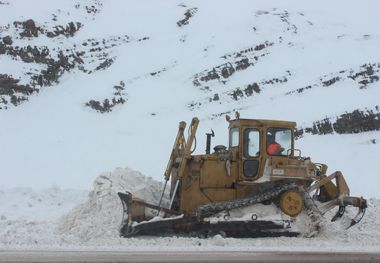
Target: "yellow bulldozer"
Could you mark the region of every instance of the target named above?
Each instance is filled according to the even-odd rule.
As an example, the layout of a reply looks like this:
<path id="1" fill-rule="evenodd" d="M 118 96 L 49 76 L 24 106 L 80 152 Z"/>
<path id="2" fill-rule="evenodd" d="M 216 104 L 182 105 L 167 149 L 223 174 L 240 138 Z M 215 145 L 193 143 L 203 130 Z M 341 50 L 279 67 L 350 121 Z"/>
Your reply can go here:
<path id="1" fill-rule="evenodd" d="M 123 205 L 124 214 L 120 232 L 121 236 L 128 237 L 139 235 L 176 235 L 180 234 L 202 236 L 221 233 L 229 237 L 297 236 L 301 234 L 292 228 L 292 222 L 305 210 L 309 217 L 317 217 L 336 207 L 337 211 L 332 222 L 342 217 L 347 206 L 357 207 L 359 211 L 355 217 L 351 219 L 347 229 L 359 222 L 364 215 L 368 203 L 361 197 L 351 197 L 348 186 L 342 173 L 338 171 L 327 176 L 327 164 L 313 163 L 309 157 L 302 157 L 300 150 L 295 148 L 295 139 L 296 123 L 288 121 L 250 119 L 241 119 L 238 111 L 234 119 L 226 115 L 229 126 L 229 146 L 217 145 L 211 154 L 211 142 L 214 132 L 207 134 L 206 153 L 201 155 L 193 155 L 197 129 L 199 122 L 198 118 L 193 118 L 188 128 L 188 135 L 185 139 L 186 122 L 180 122 L 178 131 L 164 176 L 165 182 L 161 197 L 157 204 L 150 204 L 133 196 L 132 192 L 118 193 Z M 272 220 L 258 218 L 255 208 L 258 204 L 273 205 L 288 219 Z M 240 220 L 235 220 L 229 216 L 231 211 L 252 206 L 253 214 Z M 170 180 L 169 202 L 164 206 L 162 201 Z"/>

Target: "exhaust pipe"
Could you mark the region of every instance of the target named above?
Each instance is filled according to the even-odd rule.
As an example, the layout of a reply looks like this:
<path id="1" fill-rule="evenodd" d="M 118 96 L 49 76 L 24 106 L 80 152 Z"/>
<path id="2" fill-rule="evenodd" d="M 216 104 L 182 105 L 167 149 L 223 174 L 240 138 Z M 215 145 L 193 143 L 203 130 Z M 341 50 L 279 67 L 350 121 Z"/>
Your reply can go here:
<path id="1" fill-rule="evenodd" d="M 206 154 L 210 154 L 211 142 L 211 137 L 214 137 L 215 135 L 213 130 L 211 128 L 211 133 L 206 133 Z"/>

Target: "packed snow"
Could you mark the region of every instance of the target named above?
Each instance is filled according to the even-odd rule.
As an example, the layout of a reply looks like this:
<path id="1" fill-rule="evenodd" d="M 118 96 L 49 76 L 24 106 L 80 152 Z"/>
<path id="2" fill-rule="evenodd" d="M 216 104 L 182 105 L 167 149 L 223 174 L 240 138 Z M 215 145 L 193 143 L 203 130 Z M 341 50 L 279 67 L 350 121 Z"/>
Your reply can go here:
<path id="1" fill-rule="evenodd" d="M 104 173 L 97 177 L 92 190 L 85 199 L 85 192 L 62 190 L 58 188 L 52 188 L 38 193 L 19 188 L 11 191 L 1 191 L 4 208 L 0 214 L 0 246 L 4 249 L 8 248 L 47 249 L 99 249 L 136 250 L 151 249 L 179 250 L 183 249 L 190 250 L 222 249 L 226 247 L 233 250 L 268 250 L 272 249 L 283 250 L 339 250 L 372 251 L 380 249 L 380 233 L 374 230 L 380 228 L 380 199 L 370 199 L 366 215 L 359 224 L 347 230 L 338 222 L 333 223 L 329 221 L 331 214 L 325 216 L 322 223 L 320 232 L 315 236 L 310 238 L 303 237 L 293 238 L 225 238 L 219 235 L 208 238 L 193 238 L 181 236 L 167 237 L 157 237 L 151 236 L 127 238 L 119 238 L 119 229 L 122 219 L 122 205 L 117 195 L 118 191 L 129 191 L 151 203 L 156 203 L 161 193 L 163 184 L 128 168 L 118 168 L 112 172 Z M 258 205 L 259 212 L 254 210 L 248 211 L 254 207 L 231 213 L 231 217 L 239 217 L 244 216 L 253 211 L 262 219 L 273 219 L 273 215 L 279 214 L 278 209 L 271 206 Z M 16 217 L 8 217 L 15 209 L 15 204 L 22 205 L 35 202 L 35 198 L 42 200 L 37 202 L 45 207 L 44 212 L 37 206 L 21 210 Z M 300 220 L 297 227 L 307 227 L 306 221 Z M 20 195 L 13 200 L 9 197 Z M 41 213 L 39 217 L 35 217 L 35 213 Z M 54 200 L 54 204 L 46 200 Z M 278 219 L 286 219 L 280 215 Z M 53 199 L 48 198 L 54 195 Z M 74 203 L 78 204 L 73 208 Z"/>

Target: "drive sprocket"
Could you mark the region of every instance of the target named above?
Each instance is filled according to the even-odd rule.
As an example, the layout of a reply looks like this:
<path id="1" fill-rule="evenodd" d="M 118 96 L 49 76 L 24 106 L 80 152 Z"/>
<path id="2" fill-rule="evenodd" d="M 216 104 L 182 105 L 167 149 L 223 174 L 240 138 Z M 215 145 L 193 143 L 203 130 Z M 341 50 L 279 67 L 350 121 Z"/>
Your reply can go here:
<path id="1" fill-rule="evenodd" d="M 302 194 L 298 191 L 294 189 L 290 189 L 281 194 L 280 201 L 280 207 L 281 211 L 288 215 L 292 217 L 295 217 L 301 213 L 304 208 L 304 202 Z"/>

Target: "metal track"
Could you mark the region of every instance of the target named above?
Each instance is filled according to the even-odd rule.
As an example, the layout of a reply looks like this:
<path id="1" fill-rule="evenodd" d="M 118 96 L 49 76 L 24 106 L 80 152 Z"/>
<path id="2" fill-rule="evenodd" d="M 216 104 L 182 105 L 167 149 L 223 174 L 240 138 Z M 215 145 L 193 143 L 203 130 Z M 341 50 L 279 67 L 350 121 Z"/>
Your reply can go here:
<path id="1" fill-rule="evenodd" d="M 199 206 L 196 210 L 196 214 L 199 218 L 203 218 L 208 217 L 225 210 L 229 211 L 233 209 L 240 208 L 256 204 L 261 203 L 265 201 L 273 200 L 280 195 L 284 191 L 297 188 L 298 191 L 300 187 L 297 184 L 292 182 L 293 183 L 281 184 L 276 186 L 271 189 L 264 192 L 260 194 L 255 195 L 251 197 L 242 199 L 220 202 L 212 203 Z"/>
<path id="2" fill-rule="evenodd" d="M 209 237 L 217 234 L 221 234 L 227 237 L 243 238 L 246 237 L 281 237 L 279 236 L 296 237 L 300 233 L 291 231 L 285 228 L 283 224 L 277 222 L 256 220 L 254 221 L 222 221 L 213 223 L 205 221 L 198 221 L 196 217 L 192 216 L 185 217 L 168 220 L 157 221 L 139 224 L 133 227 L 133 231 L 128 233 L 123 233 L 124 238 L 136 235 L 152 235 L 165 236 L 182 235 L 196 237 Z"/>
<path id="3" fill-rule="evenodd" d="M 214 215 L 222 211 L 227 211 L 252 205 L 267 201 L 275 200 L 285 191 L 292 189 L 300 192 L 304 199 L 306 212 L 315 226 L 306 236 L 312 236 L 319 232 L 320 225 L 320 213 L 317 207 L 307 191 L 301 186 L 293 181 L 285 184 L 280 184 L 260 194 L 247 198 L 222 202 L 212 203 L 200 206 L 196 210 L 195 216 L 186 216 L 182 218 L 176 218 L 138 224 L 133 227 L 124 226 L 121 230 L 121 235 L 125 237 L 129 237 L 137 235 L 170 235 L 183 233 L 199 235 L 206 232 L 215 233 L 223 232 L 230 237 L 252 237 L 297 236 L 300 234 L 289 229 L 284 229 L 283 223 L 255 220 L 251 221 L 231 222 L 219 222 L 215 224 L 211 224 L 203 219 Z"/>
<path id="4" fill-rule="evenodd" d="M 303 197 L 305 206 L 305 211 L 311 221 L 313 225 L 309 232 L 303 234 L 304 236 L 309 237 L 316 236 L 314 235 L 318 234 L 321 228 L 322 219 L 322 214 L 315 203 L 313 199 L 307 191 L 300 185 L 294 182 L 284 184 L 280 184 L 262 193 L 248 198 L 242 199 L 223 202 L 213 203 L 208 204 L 200 206 L 196 211 L 197 216 L 200 220 L 206 217 L 209 217 L 218 213 L 222 211 L 228 211 L 233 209 L 240 208 L 260 203 L 267 201 L 274 200 L 279 197 L 282 192 L 289 190 L 295 190 L 301 193 Z"/>

